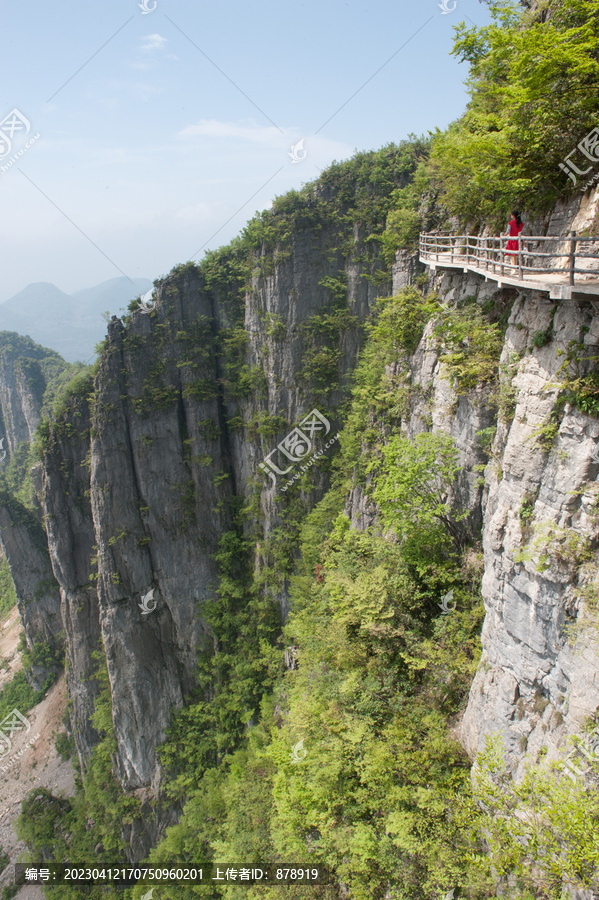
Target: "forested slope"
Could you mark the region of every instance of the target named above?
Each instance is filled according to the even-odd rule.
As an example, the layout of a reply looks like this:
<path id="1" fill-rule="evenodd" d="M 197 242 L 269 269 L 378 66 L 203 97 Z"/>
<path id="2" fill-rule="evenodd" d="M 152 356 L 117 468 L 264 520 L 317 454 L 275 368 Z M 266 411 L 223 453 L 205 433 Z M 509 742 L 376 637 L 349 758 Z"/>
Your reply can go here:
<path id="1" fill-rule="evenodd" d="M 74 379 L 36 430 L 41 479 L 26 505 L 43 507 L 49 554 L 60 592 L 71 698 L 71 724 L 83 781 L 73 802 L 34 793 L 24 805 L 20 828 L 35 861 L 145 861 L 162 866 L 211 860 L 224 863 L 323 865 L 333 874 L 331 886 L 160 885 L 160 898 L 225 897 L 437 898 L 453 889 L 463 896 L 559 897 L 570 888 L 583 900 L 597 884 L 599 808 L 594 761 L 585 777 L 570 778 L 562 765 L 571 737 L 593 727 L 599 703 L 596 648 L 597 480 L 599 318 L 593 298 L 550 301 L 545 293 L 503 288 L 469 274 L 431 274 L 417 260 L 419 230 L 495 228 L 514 205 L 526 207 L 531 232 L 597 234 L 597 191 L 575 191 L 557 163 L 593 128 L 598 109 L 599 1 L 561 0 L 514 11 L 499 3 L 489 29 L 460 29 L 455 52 L 471 64 L 471 102 L 463 118 L 429 140 L 416 138 L 333 165 L 314 183 L 275 200 L 272 210 L 256 215 L 233 243 L 156 281 L 157 308 L 148 316 L 132 301 L 129 315 L 111 322 L 97 365 Z M 84 889 L 54 887 L 52 897 L 78 897 Z M 142 609 L 151 590 L 154 608 Z"/>

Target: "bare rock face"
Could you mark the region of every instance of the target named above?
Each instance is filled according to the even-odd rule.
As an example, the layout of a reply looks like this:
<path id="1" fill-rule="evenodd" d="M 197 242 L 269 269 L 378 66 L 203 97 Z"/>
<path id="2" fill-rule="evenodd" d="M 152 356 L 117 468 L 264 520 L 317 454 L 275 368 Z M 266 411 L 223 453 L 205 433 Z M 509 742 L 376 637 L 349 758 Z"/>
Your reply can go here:
<path id="1" fill-rule="evenodd" d="M 569 352 L 574 357 L 569 373 L 585 374 L 587 362 L 599 355 L 599 302 L 596 297 L 551 301 L 546 293 L 524 292 L 513 304 L 502 355 L 502 388 L 516 406 L 512 420 L 500 419 L 486 478 L 482 508 L 485 563 L 483 595 L 487 612 L 482 633 L 483 655 L 472 686 L 462 728 L 462 742 L 472 758 L 484 747 L 486 734 L 499 733 L 519 775 L 528 760 L 536 761 L 541 748 L 549 760 L 558 757 L 570 734 L 580 733 L 583 723 L 599 709 L 597 625 L 592 614 L 595 571 L 593 557 L 599 535 L 596 505 L 599 493 L 597 451 L 599 428 L 597 420 L 566 403 L 557 403 Z M 596 216 L 598 196 L 596 189 L 557 205 L 541 233 L 555 234 L 586 229 Z"/>
<path id="2" fill-rule="evenodd" d="M 118 320 L 110 324 L 108 347 L 95 383 L 97 392 L 91 448 L 91 499 L 98 552 L 98 591 L 101 630 L 111 686 L 114 728 L 118 744 L 118 775 L 130 789 L 150 784 L 155 768 L 155 748 L 163 737 L 173 708 L 179 706 L 194 684 L 194 666 L 199 645 L 209 639 L 200 614 L 204 603 L 213 596 L 217 581 L 215 555 L 220 535 L 230 526 L 226 501 L 231 495 L 231 471 L 224 441 L 216 377 L 217 356 L 210 326 L 212 312 L 209 299 L 202 295 L 197 282 L 187 278 L 180 294 L 167 311 L 161 306 L 156 319 L 137 313 L 127 332 Z"/>
<path id="3" fill-rule="evenodd" d="M 574 293 L 574 300 L 551 301 L 547 293 L 503 288 L 472 274 L 440 269 L 429 278 L 443 303 L 459 303 L 468 297 L 480 304 L 491 299 L 511 311 L 500 363 L 503 412 L 499 416 L 482 387 L 458 397 L 439 360 L 432 327 L 428 326 L 419 347 L 409 360 L 412 401 L 403 431 L 410 437 L 431 428 L 452 434 L 459 450 L 462 469 L 455 500 L 471 511 L 470 526 L 482 526 L 485 565 L 483 587 L 486 615 L 482 636 L 483 652 L 462 724 L 462 742 L 472 759 L 484 748 L 486 735 L 500 733 L 519 777 L 527 760 L 537 760 L 541 748 L 549 760 L 558 757 L 569 736 L 580 732 L 584 721 L 599 709 L 598 623 L 592 612 L 596 592 L 594 555 L 599 539 L 599 425 L 596 419 L 558 399 L 568 353 L 577 358 L 580 375 L 585 371 L 585 359 L 599 356 L 599 299 Z M 549 235 L 587 228 L 597 212 L 597 191 L 561 203 L 538 228 Z M 346 511 L 358 530 L 376 521 L 376 513 L 369 510 L 358 487 L 348 497 Z M 497 429 L 482 488 L 474 468 L 486 460 L 477 433 L 496 425 Z M 399 254 L 394 284 L 400 287 L 414 275 Z"/>
<path id="4" fill-rule="evenodd" d="M 196 268 L 190 267 L 158 288 L 158 305 L 152 316 L 135 311 L 126 328 L 116 319 L 109 326 L 108 342 L 97 377 L 91 448 L 91 501 L 98 556 L 99 619 L 111 687 L 119 775 L 125 788 L 136 789 L 151 784 L 156 774 L 155 748 L 163 739 L 173 708 L 180 707 L 193 687 L 198 650 L 213 646 L 214 639 L 202 615 L 203 606 L 213 597 L 219 577 L 215 557 L 221 536 L 232 528 L 229 502 L 235 497 L 251 498 L 259 482 L 265 537 L 276 524 L 275 489 L 259 468 L 263 459 L 318 402 L 313 382 L 317 373 L 303 364 L 310 318 L 331 305 L 331 289 L 320 283 L 337 271 L 343 260 L 313 253 L 314 235 L 308 231 L 298 233 L 290 260 L 275 267 L 273 275 L 254 275 L 251 292 L 237 309 L 205 286 Z M 347 279 L 350 323 L 344 333 L 337 373 L 342 380 L 354 364 L 361 338 L 358 322 L 380 291 L 356 273 L 350 260 Z M 240 333 L 247 345 L 246 368 L 253 382 L 243 392 L 231 345 Z M 328 391 L 327 405 L 319 410 L 333 425 L 342 390 Z M 326 490 L 327 480 L 317 479 L 315 500 Z M 282 616 L 286 608 L 284 584 L 279 599 Z M 275 429 L 257 425 L 275 420 Z M 232 420 L 246 426 L 231 428 Z"/>
<path id="5" fill-rule="evenodd" d="M 497 461 L 488 465 L 484 513 L 485 570 L 483 592 L 487 612 L 482 637 L 484 654 L 473 684 L 463 726 L 464 746 L 473 757 L 483 746 L 486 733 L 501 732 L 507 749 L 523 762 L 526 755 L 546 747 L 550 760 L 569 734 L 579 732 L 585 718 L 593 715 L 599 706 L 598 657 L 592 635 L 584 621 L 583 585 L 594 577 L 583 566 L 599 536 L 599 522 L 596 514 L 598 462 L 593 458 L 599 439 L 598 421 L 568 405 L 556 408 L 560 371 L 571 342 L 589 346 L 598 325 L 596 305 L 585 300 L 552 303 L 542 295 L 515 303 L 506 337 L 504 360 L 515 353 L 523 356 L 512 382 L 517 404 L 513 421 L 500 427 L 493 451 Z M 551 340 L 542 348 L 534 347 L 533 339 L 551 330 Z M 580 613 L 583 617 L 568 638 L 563 626 L 576 621 Z"/>
<path id="6" fill-rule="evenodd" d="M 362 234 L 356 226 L 352 253 L 340 253 L 337 233 L 298 226 L 285 255 L 256 254 L 256 268 L 243 295 L 229 282 L 210 283 L 195 266 L 180 267 L 157 288 L 157 308 L 150 314 L 135 309 L 123 322 L 113 317 L 89 402 L 91 381 L 67 401 L 65 412 L 47 428 L 40 484 L 52 566 L 60 591 L 78 753 L 83 767 L 97 738 L 89 719 L 98 690 L 92 653 L 101 648 L 107 665 L 116 741 L 115 767 L 124 789 L 157 796 L 161 777 L 155 753 L 176 710 L 194 687 L 197 655 L 216 643 L 204 612 L 218 585 L 217 551 L 222 537 L 233 528 L 233 503 L 255 502 L 260 507 L 260 539 L 255 542 L 255 568 L 265 564 L 261 543 L 279 526 L 284 478 L 267 478 L 259 466 L 303 417 L 315 408 L 337 430 L 338 409 L 363 340 L 361 325 L 377 297 L 390 292 L 391 284 L 376 282 L 377 260 L 368 258 Z M 476 467 L 487 461 L 477 433 L 495 425 L 497 413 L 485 386 L 458 397 L 440 362 L 431 326 L 407 365 L 414 390 L 404 432 L 411 437 L 431 428 L 445 430 L 455 438 L 462 467 L 455 499 L 470 511 L 470 532 L 482 528 L 485 554 L 483 655 L 464 718 L 463 742 L 473 756 L 489 732 L 500 731 L 517 759 L 525 759 L 525 746 L 553 748 L 599 705 L 596 659 L 585 627 L 568 644 L 563 624 L 582 616 L 583 560 L 596 538 L 597 421 L 568 406 L 555 411 L 560 369 L 571 340 L 599 350 L 599 318 L 592 300 L 554 301 L 530 291 L 502 290 L 474 275 L 439 272 L 431 279 L 444 303 L 493 300 L 512 309 L 502 357 L 502 388 L 515 412 L 500 415 L 484 486 Z M 131 859 L 139 859 L 174 813 L 173 809 L 146 830 L 137 822 L 130 826 Z M 348 496 L 345 507 L 355 529 L 375 523 L 377 514 L 358 486 Z M 18 443 L 35 414 L 19 399 L 18 375 L 11 372 L 10 403 L 27 413 L 13 415 L 12 439 Z M 399 254 L 393 275 L 395 288 L 413 283 L 420 268 L 415 258 Z M 322 320 L 334 310 L 344 314 L 336 345 L 322 339 Z M 319 501 L 329 484 L 324 470 L 313 479 L 306 505 Z M 286 582 L 281 578 L 275 601 L 286 614 Z M 0 509 L 3 536 L 15 525 Z"/>
<path id="7" fill-rule="evenodd" d="M 67 366 L 58 354 L 37 344 L 29 338 L 10 332 L 0 332 L 0 411 L 2 422 L 0 437 L 4 437 L 8 440 L 4 448 L 13 453 L 18 445 L 24 442 L 31 442 L 40 421 L 43 399 L 47 384 L 45 369 L 50 368 L 55 375 Z"/>
<path id="8" fill-rule="evenodd" d="M 481 389 L 458 398 L 442 370 L 429 326 L 410 363 L 412 384 L 428 387 L 427 400 L 415 400 L 405 434 L 412 436 L 431 427 L 452 434 L 458 447 L 463 471 L 457 486 L 459 504 L 470 509 L 472 522 L 482 524 L 485 564 L 483 591 L 486 613 L 482 636 L 483 652 L 463 721 L 462 742 L 472 758 L 485 746 L 485 735 L 500 732 L 518 775 L 527 759 L 535 759 L 543 747 L 548 759 L 556 758 L 569 735 L 580 732 L 583 722 L 599 708 L 599 658 L 595 626 L 584 599 L 593 596 L 594 568 L 585 563 L 599 539 L 598 422 L 569 404 L 557 405 L 565 358 L 575 342 L 578 357 L 599 355 L 599 302 L 586 300 L 550 301 L 545 293 L 512 291 L 509 302 L 513 303 L 501 359 L 502 392 L 515 409 L 513 416 L 497 416 Z M 506 293 L 469 275 L 439 274 L 435 278 L 440 297 L 454 303 L 471 296 L 479 303 Z M 476 433 L 497 423 L 497 431 L 486 470 L 484 490 L 475 477 L 475 468 L 484 459 Z M 350 496 L 349 513 L 358 529 L 364 518 L 364 502 L 358 490 Z"/>
<path id="9" fill-rule="evenodd" d="M 52 571 L 45 532 L 35 515 L 3 491 L 0 495 L 0 544 L 8 562 L 15 587 L 19 612 L 23 626 L 28 649 L 32 650 L 41 643 L 47 645 L 53 657 L 59 657 L 64 641 L 60 616 L 60 599 L 58 587 Z M 33 665 L 27 676 L 34 687 L 38 690 L 49 675 L 60 671 L 60 661 Z"/>
<path id="10" fill-rule="evenodd" d="M 89 467 L 90 411 L 84 395 L 94 388 L 90 377 L 82 396 L 75 396 L 66 401 L 64 413 L 49 428 L 44 451 L 44 460 L 39 479 L 39 492 L 44 514 L 53 571 L 60 588 L 62 622 L 66 640 L 66 676 L 70 705 L 70 724 L 83 773 L 98 736 L 90 721 L 99 687 L 95 677 L 98 665 L 91 654 L 101 649 L 101 639 L 96 581 L 97 563 L 90 498 L 90 471 Z"/>

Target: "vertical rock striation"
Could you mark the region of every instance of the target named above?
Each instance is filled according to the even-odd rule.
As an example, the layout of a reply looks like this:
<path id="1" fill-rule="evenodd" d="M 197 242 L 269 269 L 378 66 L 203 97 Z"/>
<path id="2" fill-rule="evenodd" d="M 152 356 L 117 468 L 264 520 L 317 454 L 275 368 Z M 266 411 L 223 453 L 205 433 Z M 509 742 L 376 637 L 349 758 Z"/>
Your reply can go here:
<path id="1" fill-rule="evenodd" d="M 47 386 L 47 373 L 57 374 L 68 366 L 56 352 L 40 346 L 30 339 L 12 332 L 0 332 L 0 406 L 1 422 L 0 437 L 6 437 L 7 441 L 5 448 L 14 452 L 20 444 L 32 441 L 41 419 L 42 404 Z"/>
<path id="2" fill-rule="evenodd" d="M 59 657 L 64 643 L 60 613 L 60 597 L 57 583 L 53 575 L 45 532 L 36 516 L 6 492 L 0 492 L 0 544 L 8 562 L 15 587 L 18 608 L 28 649 L 32 652 L 38 644 L 46 644 L 53 658 Z M 40 688 L 49 675 L 60 670 L 60 662 L 37 662 L 31 667 L 28 678 L 36 689 Z"/>
<path id="3" fill-rule="evenodd" d="M 94 677 L 98 664 L 92 654 L 102 650 L 95 568 L 97 561 L 90 498 L 89 442 L 90 438 L 90 411 L 87 397 L 93 388 L 92 378 L 83 378 L 78 392 L 65 399 L 63 412 L 46 428 L 40 497 L 45 518 L 49 550 L 55 577 L 60 587 L 62 620 L 66 639 L 66 679 L 70 702 L 70 724 L 83 773 L 98 736 L 90 721 L 99 687 Z"/>

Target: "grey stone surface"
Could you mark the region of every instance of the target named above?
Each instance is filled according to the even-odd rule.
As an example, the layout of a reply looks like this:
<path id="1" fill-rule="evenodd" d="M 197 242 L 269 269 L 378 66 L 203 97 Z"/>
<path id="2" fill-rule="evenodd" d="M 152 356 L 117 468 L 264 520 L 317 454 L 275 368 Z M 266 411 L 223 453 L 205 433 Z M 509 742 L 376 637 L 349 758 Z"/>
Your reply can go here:
<path id="1" fill-rule="evenodd" d="M 89 755 L 99 736 L 90 721 L 99 685 L 94 677 L 99 663 L 92 658 L 93 653 L 102 649 L 97 591 L 94 579 L 97 573 L 94 561 L 96 554 L 90 499 L 90 473 L 88 464 L 90 419 L 88 404 L 78 399 L 69 403 L 60 421 L 53 424 L 41 471 L 39 496 L 44 513 L 50 554 L 54 574 L 60 588 L 62 622 L 66 638 L 66 679 L 70 705 L 70 727 L 73 734 L 82 771 L 85 772 Z"/>
<path id="2" fill-rule="evenodd" d="M 356 228 L 354 252 L 345 263 L 335 237 L 305 228 L 294 233 L 291 253 L 264 275 L 254 274 L 248 293 L 238 301 L 222 287 L 210 289 L 192 268 L 174 274 L 157 289 L 158 305 L 152 316 L 135 310 L 125 323 L 113 317 L 96 379 L 96 399 L 90 419 L 83 400 L 74 404 L 44 457 L 41 485 L 53 571 L 59 583 L 70 665 L 69 688 L 78 730 L 78 750 L 83 766 L 96 737 L 88 721 L 96 691 L 91 653 L 101 646 L 106 656 L 117 747 L 115 766 L 124 788 L 159 797 L 160 771 L 155 754 L 174 711 L 193 688 L 197 652 L 215 643 L 203 611 L 219 579 L 214 555 L 222 535 L 232 527 L 228 503 L 234 496 L 248 502 L 257 493 L 264 518 L 255 548 L 255 568 L 264 566 L 263 542 L 281 523 L 277 512 L 283 478 L 274 486 L 260 473 L 259 464 L 300 418 L 316 406 L 336 428 L 341 391 L 333 391 L 324 408 L 303 364 L 309 318 L 330 309 L 331 293 L 321 282 L 328 277 L 347 277 L 349 311 L 363 320 L 378 296 L 392 289 L 361 276 L 376 272 L 376 261 L 358 263 L 363 237 Z M 404 430 L 410 437 L 430 428 L 446 430 L 456 439 L 462 467 L 455 498 L 470 510 L 470 529 L 482 527 L 485 561 L 483 651 L 462 726 L 462 743 L 473 757 L 489 733 L 501 732 L 517 768 L 544 746 L 552 755 L 599 705 L 596 646 L 590 625 L 568 644 L 563 625 L 576 618 L 589 625 L 577 588 L 590 575 L 577 564 L 576 542 L 599 540 L 595 507 L 599 466 L 591 457 L 599 438 L 599 422 L 567 405 L 553 447 L 543 451 L 534 436 L 555 407 L 563 355 L 571 340 L 599 346 L 598 304 L 587 299 L 552 302 L 543 294 L 503 290 L 475 275 L 439 271 L 429 279 L 445 303 L 458 303 L 470 295 L 481 303 L 491 298 L 512 308 L 502 356 L 504 387 L 513 390 L 516 404 L 514 419 L 500 419 L 483 485 L 475 468 L 486 460 L 476 433 L 493 425 L 496 415 L 488 387 L 459 397 L 444 372 L 430 326 L 408 364 L 410 381 L 417 386 Z M 235 396 L 227 386 L 222 350 L 215 333 L 242 324 L 248 335 L 246 362 L 257 378 L 249 396 Z M 542 224 L 548 234 L 589 220 L 596 207 L 570 203 Z M 346 510 L 357 530 L 376 523 L 376 511 L 356 486 L 347 497 Z M 132 859 L 144 851 L 176 813 L 171 809 L 145 830 L 134 827 L 129 835 Z M 344 334 L 339 365 L 339 379 L 347 380 L 360 351 L 360 329 L 350 327 Z M 393 274 L 394 289 L 411 283 L 419 269 L 413 257 L 399 254 Z M 15 379 L 9 401 L 26 424 L 12 425 L 14 440 L 34 421 L 33 411 L 24 411 Z M 284 419 L 280 432 L 259 434 L 256 417 L 266 414 Z M 274 602 L 287 614 L 287 584 L 282 576 Z M 328 487 L 323 474 L 315 480 L 309 500 L 316 502 Z M 520 512 L 524 500 L 534 502 L 534 514 L 525 531 Z M 534 335 L 553 327 L 548 345 L 535 347 Z M 152 590 L 156 607 L 145 615 L 139 603 Z M 226 426 L 233 416 L 245 424 L 245 430 Z M 97 552 L 97 581 L 92 561 Z"/>
<path id="3" fill-rule="evenodd" d="M 214 596 L 218 575 L 215 555 L 220 537 L 232 527 L 228 503 L 235 496 L 250 501 L 257 482 L 264 539 L 280 524 L 278 511 L 285 478 L 279 478 L 275 490 L 258 466 L 301 418 L 315 408 L 330 420 L 333 437 L 342 390 L 335 389 L 324 407 L 303 363 L 307 341 L 305 327 L 311 317 L 331 308 L 332 292 L 320 283 L 327 277 L 346 277 L 350 313 L 362 320 L 385 287 L 361 276 L 377 268 L 356 259 L 364 249 L 359 229 L 355 234 L 356 249 L 345 264 L 334 233 L 323 236 L 304 228 L 294 235 L 292 254 L 273 267 L 272 275 L 254 275 L 247 295 L 236 301 L 220 289 L 209 290 L 193 268 L 172 276 L 157 289 L 158 303 L 152 316 L 135 310 L 126 324 L 113 317 L 95 383 L 96 397 L 91 422 L 86 422 L 83 400 L 73 406 L 43 460 L 43 494 L 53 567 L 61 587 L 71 673 L 68 689 L 75 704 L 79 755 L 84 763 L 97 736 L 88 722 L 96 690 L 91 653 L 102 646 L 107 663 L 117 744 L 116 770 L 126 790 L 159 792 L 160 771 L 155 754 L 173 714 L 193 688 L 198 651 L 215 643 L 203 613 L 204 604 Z M 260 375 L 255 388 L 243 398 L 227 389 L 222 349 L 214 334 L 239 322 L 249 335 L 246 364 Z M 354 325 L 344 332 L 338 376 L 344 382 L 355 363 L 363 335 Z M 249 423 L 265 414 L 283 419 L 279 433 L 262 435 Z M 283 618 L 287 611 L 287 584 L 282 577 L 276 598 Z M 315 479 L 312 501 L 317 502 L 328 486 L 323 473 Z M 151 590 L 156 609 L 145 615 L 139 604 Z M 149 837 L 134 830 L 128 838 L 138 850 Z M 247 428 L 229 429 L 226 422 L 236 416 Z M 256 544 L 256 567 L 263 565 L 261 541 Z M 272 332 L 272 322 L 283 322 L 284 333 Z M 97 553 L 97 582 L 90 561 Z M 317 434 L 315 450 L 327 441 Z M 91 440 L 84 435 L 91 424 Z M 170 817 L 164 814 L 158 828 Z"/>
<path id="4" fill-rule="evenodd" d="M 44 643 L 59 655 L 64 645 L 64 641 L 60 611 L 60 598 L 58 585 L 53 575 L 45 532 L 35 515 L 3 491 L 0 495 L 0 545 L 9 565 L 16 593 L 18 607 L 28 649 L 33 650 L 35 643 Z M 37 690 L 51 672 L 58 672 L 60 665 L 35 664 L 27 674 L 28 679 Z"/>

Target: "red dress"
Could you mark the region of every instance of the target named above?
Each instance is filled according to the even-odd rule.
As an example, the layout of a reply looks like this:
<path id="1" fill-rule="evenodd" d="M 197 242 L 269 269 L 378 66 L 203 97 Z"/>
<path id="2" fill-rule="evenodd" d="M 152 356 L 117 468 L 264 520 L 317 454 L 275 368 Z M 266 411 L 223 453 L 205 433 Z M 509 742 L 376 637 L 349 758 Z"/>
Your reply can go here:
<path id="1" fill-rule="evenodd" d="M 517 237 L 520 233 L 524 226 L 523 222 L 518 225 L 516 221 L 509 221 L 509 233 L 511 237 Z M 516 252 L 518 251 L 518 240 L 508 240 L 506 250 L 508 253 L 509 251 Z"/>

